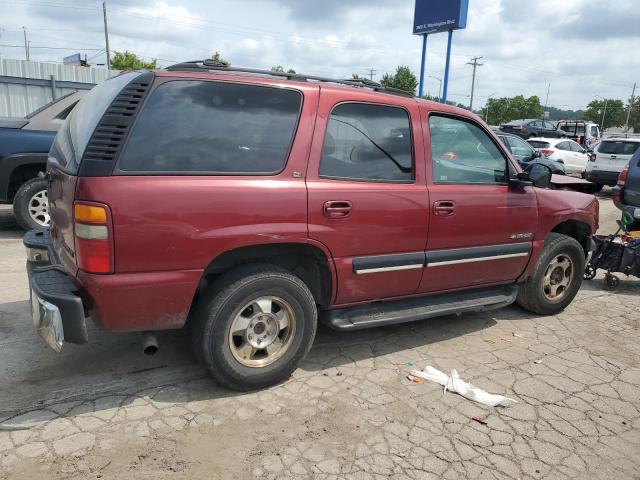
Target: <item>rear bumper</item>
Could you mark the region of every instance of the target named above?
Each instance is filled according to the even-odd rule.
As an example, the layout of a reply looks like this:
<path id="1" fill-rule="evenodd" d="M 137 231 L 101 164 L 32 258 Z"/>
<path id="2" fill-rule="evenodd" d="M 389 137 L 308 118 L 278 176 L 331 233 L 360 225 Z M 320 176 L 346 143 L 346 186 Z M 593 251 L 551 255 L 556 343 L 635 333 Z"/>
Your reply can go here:
<path id="1" fill-rule="evenodd" d="M 585 171 L 585 179 L 594 183 L 610 186 L 616 186 L 617 182 L 620 172 L 611 171 L 595 170 Z"/>
<path id="2" fill-rule="evenodd" d="M 23 240 L 27 253 L 27 262 L 26 267 L 29 279 L 31 299 L 31 313 L 34 326 L 47 345 L 57 352 L 61 351 L 65 342 L 80 344 L 87 343 L 88 339 L 85 311 L 82 300 L 78 293 L 78 289 L 72 279 L 59 264 L 53 252 L 49 247 L 49 239 L 48 232 L 40 232 L 32 230 L 26 233 Z"/>

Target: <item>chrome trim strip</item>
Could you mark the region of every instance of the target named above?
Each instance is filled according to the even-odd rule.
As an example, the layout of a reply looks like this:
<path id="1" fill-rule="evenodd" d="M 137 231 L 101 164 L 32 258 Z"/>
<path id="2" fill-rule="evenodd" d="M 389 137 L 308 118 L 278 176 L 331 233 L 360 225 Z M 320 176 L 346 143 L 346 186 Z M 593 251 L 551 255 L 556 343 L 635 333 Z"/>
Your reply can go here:
<path id="1" fill-rule="evenodd" d="M 365 274 L 372 273 L 385 272 L 405 270 L 412 269 L 423 268 L 424 264 L 421 263 L 419 264 L 403 265 L 386 267 L 382 267 L 365 269 L 361 269 L 355 270 L 355 274 Z"/>
<path id="2" fill-rule="evenodd" d="M 478 257 L 456 260 L 443 261 L 435 262 L 427 262 L 427 268 L 432 267 L 449 265 L 466 263 L 479 262 L 483 261 L 503 259 L 527 256 L 529 255 L 529 252 L 524 252 L 522 253 L 518 253 L 498 255 L 482 257 Z"/>

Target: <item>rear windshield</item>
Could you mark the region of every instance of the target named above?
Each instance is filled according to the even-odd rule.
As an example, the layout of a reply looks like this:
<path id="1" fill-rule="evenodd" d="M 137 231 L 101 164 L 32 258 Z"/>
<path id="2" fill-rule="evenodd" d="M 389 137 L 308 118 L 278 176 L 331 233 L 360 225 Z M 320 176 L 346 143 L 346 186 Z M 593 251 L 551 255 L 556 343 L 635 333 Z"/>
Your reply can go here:
<path id="1" fill-rule="evenodd" d="M 280 88 L 209 81 L 175 80 L 160 85 L 149 97 L 133 128 L 127 145 L 119 163 L 119 171 L 130 172 L 237 174 L 274 174 L 282 170 L 286 161 L 297 123 L 303 96 L 297 91 Z"/>
<path id="2" fill-rule="evenodd" d="M 54 163 L 68 173 L 73 174 L 77 173 L 80 161 L 88 143 L 99 121 L 106 110 L 117 95 L 128 83 L 141 74 L 140 72 L 131 72 L 109 79 L 96 86 L 78 102 L 76 106 L 67 117 L 57 134 L 50 151 L 49 160 Z"/>
<path id="3" fill-rule="evenodd" d="M 628 155 L 633 155 L 640 145 L 640 142 L 634 142 L 624 141 L 602 141 L 598 148 L 598 152 L 605 154 Z"/>
<path id="4" fill-rule="evenodd" d="M 532 147 L 537 148 L 545 148 L 550 147 L 550 143 L 548 142 L 532 140 L 529 140 L 528 142 Z"/>

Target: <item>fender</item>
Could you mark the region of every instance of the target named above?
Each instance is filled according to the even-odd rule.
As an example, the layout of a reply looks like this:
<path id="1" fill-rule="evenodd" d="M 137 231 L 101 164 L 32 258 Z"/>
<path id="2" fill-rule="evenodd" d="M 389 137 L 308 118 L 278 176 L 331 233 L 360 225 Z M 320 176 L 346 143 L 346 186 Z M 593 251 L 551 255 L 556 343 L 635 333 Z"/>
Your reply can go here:
<path id="1" fill-rule="evenodd" d="M 558 225 L 568 221 L 575 221 L 587 226 L 589 235 L 595 234 L 598 228 L 599 214 L 599 205 L 597 199 L 592 195 L 574 191 L 541 189 L 536 189 L 538 205 L 538 227 L 532 243 L 532 252 L 528 265 L 518 281 L 526 280 L 533 272 L 543 251 L 546 238 Z"/>
<path id="2" fill-rule="evenodd" d="M 19 153 L 6 156 L 0 162 L 0 201 L 9 202 L 9 187 L 12 174 L 19 166 L 29 165 L 40 166 L 43 172 L 46 170 L 46 165 L 48 153 Z"/>

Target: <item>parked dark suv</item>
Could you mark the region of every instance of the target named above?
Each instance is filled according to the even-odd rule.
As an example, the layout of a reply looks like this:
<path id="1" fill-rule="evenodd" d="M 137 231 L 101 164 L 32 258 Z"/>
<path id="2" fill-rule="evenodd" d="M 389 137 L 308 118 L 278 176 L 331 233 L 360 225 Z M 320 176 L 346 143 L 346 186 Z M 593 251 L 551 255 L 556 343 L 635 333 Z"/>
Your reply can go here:
<path id="1" fill-rule="evenodd" d="M 612 197 L 616 206 L 621 210 L 630 213 L 636 221 L 632 229 L 640 229 L 640 149 L 636 149 L 628 164 L 619 175 L 617 184 L 612 193 Z"/>
<path id="2" fill-rule="evenodd" d="M 153 331 L 182 328 L 188 321 L 195 351 L 219 382 L 234 389 L 260 388 L 287 378 L 311 347 L 319 320 L 338 330 L 351 330 L 505 306 L 515 301 L 537 314 L 557 314 L 571 302 L 580 287 L 590 236 L 597 229 L 598 205 L 593 195 L 548 188 L 551 170 L 537 163 L 525 174 L 490 128 L 470 111 L 430 102 L 370 82 L 333 80 L 292 74 L 235 69 L 207 61 L 182 63 L 161 72 L 128 72 L 96 86 L 76 107 L 58 133 L 50 153 L 48 172 L 52 224 L 49 232 L 25 234 L 34 324 L 47 343 L 58 352 L 65 342 L 87 343 L 87 318 L 106 330 L 146 332 L 146 342 L 153 344 Z"/>
<path id="3" fill-rule="evenodd" d="M 45 172 L 48 153 L 59 128 L 85 92 L 81 91 L 68 94 L 53 101 L 36 110 L 25 117 L 0 117 L 0 203 L 13 203 L 13 209 L 16 221 L 24 230 L 48 228 L 50 222 L 47 194 L 47 182 L 38 175 Z"/>
<path id="4" fill-rule="evenodd" d="M 558 129 L 555 124 L 549 121 L 537 119 L 523 119 L 521 120 L 514 120 L 500 126 L 500 130 L 506 133 L 513 134 L 525 139 L 537 137 L 554 138 L 561 138 L 566 137 L 569 135 L 562 130 Z"/>

